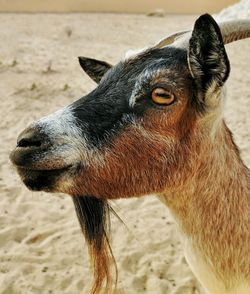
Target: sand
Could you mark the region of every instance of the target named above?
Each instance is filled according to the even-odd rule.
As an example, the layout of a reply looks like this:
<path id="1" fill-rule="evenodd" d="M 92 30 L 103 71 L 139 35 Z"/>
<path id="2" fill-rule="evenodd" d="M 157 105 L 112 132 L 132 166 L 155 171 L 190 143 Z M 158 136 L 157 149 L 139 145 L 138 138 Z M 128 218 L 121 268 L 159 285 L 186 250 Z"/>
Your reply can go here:
<path id="1" fill-rule="evenodd" d="M 115 64 L 128 49 L 142 47 L 152 44 L 166 34 L 192 26 L 195 16 L 166 16 L 161 18 L 132 15 L 88 14 L 34 14 L 0 14 L 1 29 L 0 34 L 1 45 L 0 50 L 0 130 L 1 134 L 0 157 L 0 294 L 72 293 L 88 293 L 92 277 L 88 261 L 86 246 L 77 221 L 72 202 L 69 196 L 56 194 L 32 193 L 23 186 L 8 159 L 9 152 L 15 145 L 17 134 L 31 122 L 70 103 L 95 87 L 94 83 L 81 71 L 76 58 L 80 55 L 103 59 Z M 139 199 L 119 200 L 114 202 L 113 206 L 126 224 L 127 229 L 117 219 L 112 219 L 113 237 L 112 245 L 119 269 L 118 293 L 135 294 L 141 293 L 152 294 L 203 294 L 197 282 L 186 263 L 183 255 L 182 248 L 174 223 L 167 208 L 153 196 L 147 196 Z M 248 87 L 250 80 L 250 40 L 245 40 L 226 46 L 232 69 L 228 83 L 228 97 L 225 115 L 227 121 L 233 132 L 245 163 L 250 167 L 250 132 L 250 92 Z"/>
<path id="2" fill-rule="evenodd" d="M 193 13 L 202 13 L 206 11 L 210 13 L 214 13 L 219 11 L 223 8 L 233 4 L 237 2 L 237 0 L 221 0 L 211 1 L 191 0 L 187 1 L 179 0 L 171 1 L 173 0 L 153 0 L 155 1 L 143 0 L 138 1 L 130 0 L 123 1 L 111 0 L 107 0 L 103 1 L 97 0 L 52 0 L 45 0 L 41 1 L 37 0 L 10 0 L 12 1 L 4 0 L 0 0 L 0 11 L 3 12 L 97 12 L 130 13 L 142 13 L 146 14 L 159 9 L 169 14 L 176 13 L 186 14 Z"/>

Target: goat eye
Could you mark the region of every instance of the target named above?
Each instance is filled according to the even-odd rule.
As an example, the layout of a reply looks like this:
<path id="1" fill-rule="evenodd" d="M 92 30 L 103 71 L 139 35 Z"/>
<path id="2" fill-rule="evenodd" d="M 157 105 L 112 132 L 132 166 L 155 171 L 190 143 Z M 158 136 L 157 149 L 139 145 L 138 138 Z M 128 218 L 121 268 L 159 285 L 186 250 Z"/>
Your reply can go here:
<path id="1" fill-rule="evenodd" d="M 152 91 L 151 96 L 151 97 L 154 103 L 162 105 L 168 105 L 172 104 L 175 100 L 175 96 L 171 93 L 163 88 L 156 88 Z"/>

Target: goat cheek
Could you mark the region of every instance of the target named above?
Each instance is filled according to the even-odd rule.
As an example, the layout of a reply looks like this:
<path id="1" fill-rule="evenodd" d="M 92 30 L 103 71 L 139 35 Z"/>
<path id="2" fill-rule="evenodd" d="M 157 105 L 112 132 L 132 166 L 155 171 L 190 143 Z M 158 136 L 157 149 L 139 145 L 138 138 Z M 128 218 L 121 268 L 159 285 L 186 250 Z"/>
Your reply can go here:
<path id="1" fill-rule="evenodd" d="M 159 135 L 154 138 L 149 137 L 146 129 L 142 132 L 134 127 L 121 134 L 113 143 L 112 147 L 106 155 L 104 165 L 93 165 L 84 170 L 79 172 L 77 176 L 72 177 L 73 185 L 66 185 L 68 190 L 63 192 L 72 195 L 91 195 L 102 198 L 116 198 L 140 196 L 152 193 L 158 193 L 163 191 L 167 183 L 167 174 L 168 176 L 165 155 L 173 145 L 169 144 L 158 139 Z"/>
<path id="2" fill-rule="evenodd" d="M 113 199 L 117 198 L 121 198 L 145 195 L 146 194 L 157 191 L 160 187 L 158 186 L 163 186 L 159 182 L 156 177 L 150 175 L 145 169 L 149 168 L 143 163 L 139 164 L 135 162 L 131 163 L 128 158 L 126 162 L 122 161 L 123 163 L 122 165 L 114 162 L 115 161 L 109 162 L 109 165 L 102 169 L 92 169 L 83 175 L 83 177 L 78 179 L 76 186 L 79 192 L 80 189 L 83 194 L 95 195 L 96 197 Z M 155 169 L 155 175 L 163 172 Z"/>

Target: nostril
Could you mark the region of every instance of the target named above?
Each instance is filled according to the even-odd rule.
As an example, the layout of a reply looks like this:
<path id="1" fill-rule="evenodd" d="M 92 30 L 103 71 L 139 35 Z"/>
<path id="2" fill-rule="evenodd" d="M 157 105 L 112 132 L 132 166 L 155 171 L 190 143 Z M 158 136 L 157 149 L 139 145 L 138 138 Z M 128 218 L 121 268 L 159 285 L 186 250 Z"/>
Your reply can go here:
<path id="1" fill-rule="evenodd" d="M 17 142 L 17 147 L 40 147 L 42 143 L 41 142 L 41 141 L 34 138 L 22 138 L 21 140 Z"/>
<path id="2" fill-rule="evenodd" d="M 41 133 L 40 129 L 32 127 L 30 127 L 26 129 L 18 136 L 17 141 L 17 147 L 23 148 L 27 148 L 31 147 L 36 148 L 41 148 L 48 144 L 48 138 L 42 133 Z"/>

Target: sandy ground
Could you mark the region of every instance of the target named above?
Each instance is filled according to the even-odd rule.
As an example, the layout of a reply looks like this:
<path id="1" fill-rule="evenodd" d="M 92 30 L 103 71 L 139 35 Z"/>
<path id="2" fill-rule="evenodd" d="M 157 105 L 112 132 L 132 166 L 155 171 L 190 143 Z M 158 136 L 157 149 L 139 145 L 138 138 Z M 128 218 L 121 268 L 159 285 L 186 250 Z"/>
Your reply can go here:
<path id="1" fill-rule="evenodd" d="M 94 84 L 80 69 L 76 57 L 80 55 L 90 56 L 116 63 L 127 49 L 141 47 L 152 44 L 164 35 L 174 31 L 191 27 L 195 16 L 167 16 L 163 18 L 154 18 L 132 15 L 86 14 L 68 14 L 63 15 L 43 14 L 30 15 L 20 14 L 0 14 L 0 44 L 0 130 L 1 134 L 0 157 L 0 294 L 73 293 L 88 293 L 91 280 L 86 245 L 79 228 L 71 199 L 67 196 L 41 193 L 32 193 L 23 186 L 10 164 L 8 158 L 10 150 L 14 147 L 18 133 L 29 123 L 70 103 L 94 88 Z M 121 200 L 112 203 L 126 225 L 126 229 L 117 219 L 112 220 L 113 234 L 113 249 L 118 263 L 119 275 L 118 293 L 134 294 L 141 293 L 194 294 L 203 293 L 185 261 L 175 227 L 169 212 L 154 196 L 139 199 Z M 250 80 L 250 41 L 246 40 L 226 46 L 231 62 L 232 70 L 228 85 L 228 98 L 225 115 L 227 121 L 233 131 L 245 162 L 250 166 L 250 115 L 250 92 L 248 87 Z"/>
<path id="2" fill-rule="evenodd" d="M 204 0 L 203 1 L 197 0 L 191 0 L 187 1 L 179 0 L 171 1 L 173 0 L 156 0 L 152 1 L 144 0 L 139 1 L 129 0 L 124 1 L 110 0 L 101 1 L 99 0 L 47 0 L 39 1 L 41 0 L 13 0 L 9 1 L 4 0 L 0 0 L 0 11 L 5 12 L 80 12 L 108 12 L 131 13 L 142 13 L 146 14 L 159 9 L 164 11 L 169 14 L 174 13 L 188 14 L 193 13 L 201 13 L 205 11 L 212 13 L 219 11 L 223 8 L 238 2 L 237 0 L 218 0 L 214 1 Z"/>

